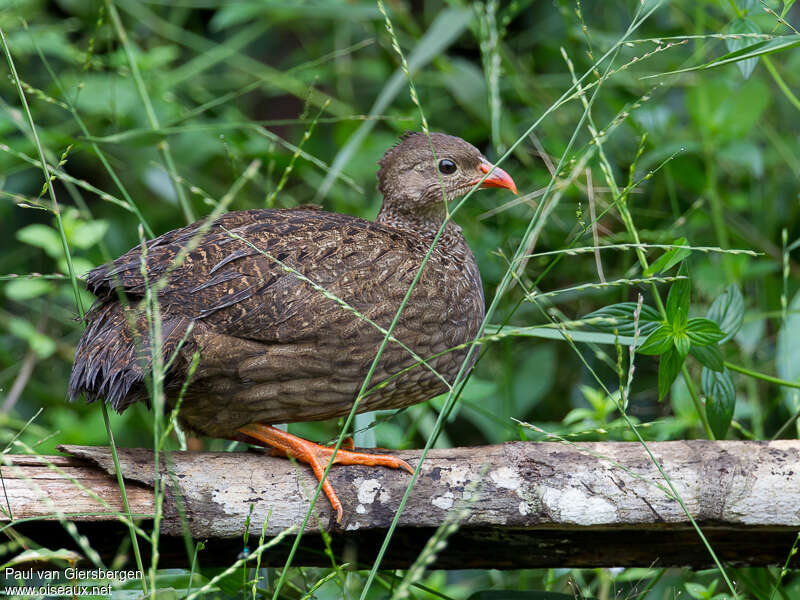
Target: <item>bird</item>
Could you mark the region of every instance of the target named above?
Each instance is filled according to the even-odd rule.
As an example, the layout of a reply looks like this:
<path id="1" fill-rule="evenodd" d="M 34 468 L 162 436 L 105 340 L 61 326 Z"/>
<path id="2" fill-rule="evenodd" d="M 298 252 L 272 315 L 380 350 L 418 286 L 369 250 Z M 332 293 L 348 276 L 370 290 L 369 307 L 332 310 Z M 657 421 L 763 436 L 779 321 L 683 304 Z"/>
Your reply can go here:
<path id="1" fill-rule="evenodd" d="M 160 361 L 166 410 L 178 409 L 178 422 L 187 432 L 262 446 L 310 465 L 341 523 L 343 506 L 324 471 L 334 449 L 287 433 L 274 424 L 337 418 L 350 412 L 379 349 L 421 266 L 423 270 L 393 329 L 358 406 L 358 412 L 401 408 L 427 400 L 446 391 L 456 378 L 485 314 L 483 287 L 476 261 L 458 225 L 448 218 L 448 203 L 476 188 L 499 187 L 518 193 L 513 179 L 464 139 L 442 133 L 407 132 L 379 159 L 377 176 L 382 205 L 374 221 L 309 207 L 233 211 L 176 229 L 136 246 L 122 256 L 87 273 L 84 283 L 97 299 L 85 317 L 86 326 L 77 345 L 68 387 L 69 400 L 106 401 L 119 413 L 138 402 L 149 404 L 154 359 Z M 405 461 L 391 455 L 358 452 L 350 445 L 337 451 L 334 463 L 368 465 L 413 470 Z M 144 305 L 150 292 L 150 312 Z"/>

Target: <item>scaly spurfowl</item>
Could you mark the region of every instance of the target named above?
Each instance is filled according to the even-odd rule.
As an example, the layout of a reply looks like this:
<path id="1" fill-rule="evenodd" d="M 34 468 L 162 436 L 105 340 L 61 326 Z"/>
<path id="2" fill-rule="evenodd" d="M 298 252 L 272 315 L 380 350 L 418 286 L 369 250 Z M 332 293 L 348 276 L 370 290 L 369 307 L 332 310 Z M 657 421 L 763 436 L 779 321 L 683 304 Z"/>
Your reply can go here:
<path id="1" fill-rule="evenodd" d="M 328 419 L 348 414 L 387 330 L 447 214 L 446 203 L 464 195 L 485 176 L 480 187 L 502 187 L 517 193 L 514 180 L 463 139 L 439 133 L 408 133 L 379 160 L 378 187 L 384 200 L 376 221 L 306 208 L 238 211 L 225 214 L 210 224 L 203 220 L 148 241 L 143 255 L 141 245 L 86 275 L 86 287 L 98 297 L 77 348 L 69 385 L 69 398 L 106 399 L 119 413 L 137 401 L 150 402 L 145 380 L 152 367 L 147 315 L 140 305 L 148 285 L 164 282 L 157 290 L 160 316 L 160 352 L 168 368 L 163 382 L 167 409 L 174 407 L 196 351 L 201 356 L 181 401 L 179 423 L 189 430 L 212 437 L 240 440 L 274 449 L 311 465 L 319 480 L 333 450 L 284 432 L 270 424 Z M 370 381 L 372 392 L 364 396 L 357 410 L 396 409 L 424 401 L 445 391 L 456 375 L 468 350 L 449 350 L 472 340 L 484 316 L 483 290 L 477 264 L 458 226 L 449 220 L 400 317 Z M 341 449 L 334 462 L 412 469 L 397 457 Z M 344 510 L 327 478 L 322 485 L 340 521 Z M 434 371 L 418 364 L 421 357 Z"/>

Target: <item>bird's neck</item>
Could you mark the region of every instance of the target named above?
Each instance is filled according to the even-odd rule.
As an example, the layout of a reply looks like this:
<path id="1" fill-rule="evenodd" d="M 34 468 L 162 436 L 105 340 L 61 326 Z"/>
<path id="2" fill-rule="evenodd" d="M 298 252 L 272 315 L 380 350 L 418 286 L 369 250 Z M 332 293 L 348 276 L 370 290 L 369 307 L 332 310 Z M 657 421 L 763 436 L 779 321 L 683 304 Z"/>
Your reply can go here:
<path id="1" fill-rule="evenodd" d="M 385 201 L 374 222 L 396 229 L 413 233 L 421 237 L 429 243 L 433 241 L 447 216 L 443 203 L 433 203 L 429 210 L 421 210 L 417 206 L 413 212 L 396 210 Z M 461 232 L 461 228 L 450 219 L 446 225 L 437 245 L 444 247 L 458 247 L 466 243 Z"/>
<path id="2" fill-rule="evenodd" d="M 476 260 L 463 235 L 460 227 L 451 220 L 448 220 L 436 245 L 436 250 L 441 251 L 440 257 L 444 256 L 446 261 L 456 266 L 456 271 L 468 280 L 466 288 L 483 315 L 484 301 L 482 283 Z M 385 201 L 375 221 L 383 226 L 419 237 L 428 245 L 432 245 L 439 230 L 446 219 L 445 207 L 441 204 L 437 204 L 438 210 L 423 212 L 416 210 L 412 213 L 400 210 L 392 210 L 392 205 Z"/>

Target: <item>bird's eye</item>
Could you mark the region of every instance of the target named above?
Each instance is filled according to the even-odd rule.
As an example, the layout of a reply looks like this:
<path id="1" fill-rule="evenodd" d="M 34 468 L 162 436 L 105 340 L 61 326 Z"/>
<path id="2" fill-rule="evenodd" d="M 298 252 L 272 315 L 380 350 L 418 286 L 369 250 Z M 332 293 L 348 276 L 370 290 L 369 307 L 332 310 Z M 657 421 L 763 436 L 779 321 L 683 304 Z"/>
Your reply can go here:
<path id="1" fill-rule="evenodd" d="M 439 161 L 438 166 L 440 172 L 445 175 L 453 174 L 457 169 L 457 165 L 451 160 L 447 159 L 443 159 Z"/>

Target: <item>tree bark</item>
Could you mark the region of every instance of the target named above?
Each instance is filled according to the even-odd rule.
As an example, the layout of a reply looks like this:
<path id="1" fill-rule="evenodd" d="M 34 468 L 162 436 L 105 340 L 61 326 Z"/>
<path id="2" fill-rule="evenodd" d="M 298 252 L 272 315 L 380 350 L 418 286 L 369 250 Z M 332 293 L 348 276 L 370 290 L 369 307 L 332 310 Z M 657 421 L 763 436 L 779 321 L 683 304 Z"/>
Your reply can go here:
<path id="1" fill-rule="evenodd" d="M 709 565 L 713 561 L 686 513 L 698 523 L 720 559 L 740 564 L 784 564 L 800 526 L 800 440 L 768 442 L 724 442 L 689 441 L 648 443 L 661 471 L 639 443 L 510 443 L 494 446 L 430 451 L 408 501 L 383 566 L 407 568 L 436 529 L 447 521 L 458 526 L 433 566 L 443 568 L 520 568 L 550 566 Z M 194 539 L 210 540 L 204 560 L 228 565 L 242 550 L 244 527 L 249 516 L 251 550 L 255 547 L 264 527 L 267 539 L 303 522 L 317 483 L 309 467 L 260 453 L 169 452 L 163 457 L 161 473 L 166 483 L 162 525 L 161 564 L 187 564 L 182 537 L 185 528 Z M 118 514 L 123 508 L 108 447 L 63 446 L 72 457 L 6 455 L 1 471 L 5 488 L 0 518 L 49 548 L 64 532 L 57 516 L 75 522 L 98 550 L 112 555 L 127 530 Z M 412 477 L 408 473 L 382 468 L 334 465 L 329 477 L 344 505 L 344 520 L 338 524 L 326 498 L 320 494 L 295 565 L 331 564 L 323 551 L 322 530 L 330 532 L 334 550 L 351 562 L 370 564 Z M 152 450 L 118 449 L 132 514 L 147 521 L 154 514 Z M 281 544 L 264 556 L 261 564 L 283 564 L 287 545 Z M 420 451 L 395 452 L 416 468 Z"/>

